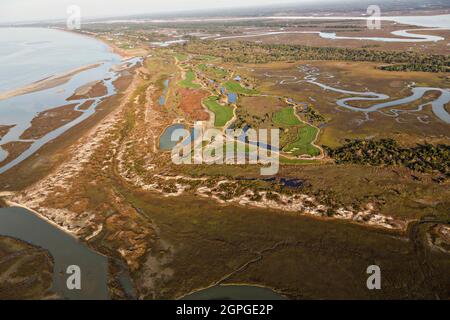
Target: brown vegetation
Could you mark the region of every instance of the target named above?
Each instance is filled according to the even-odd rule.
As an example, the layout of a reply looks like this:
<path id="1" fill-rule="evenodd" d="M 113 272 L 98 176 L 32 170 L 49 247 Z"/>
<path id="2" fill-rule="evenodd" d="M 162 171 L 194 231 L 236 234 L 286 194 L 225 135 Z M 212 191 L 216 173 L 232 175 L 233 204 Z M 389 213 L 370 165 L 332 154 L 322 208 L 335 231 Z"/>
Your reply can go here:
<path id="1" fill-rule="evenodd" d="M 14 125 L 9 126 L 5 125 L 0 125 L 0 139 L 1 139 L 8 133 L 10 129 L 14 127 Z"/>
<path id="2" fill-rule="evenodd" d="M 51 298 L 51 291 L 53 271 L 53 263 L 50 254 L 45 250 L 34 247 L 22 241 L 7 237 L 0 237 L 0 300 L 25 299 L 40 299 Z"/>
<path id="3" fill-rule="evenodd" d="M 202 90 L 198 90 L 186 89 L 182 88 L 179 92 L 181 98 L 180 107 L 188 117 L 195 121 L 205 121 L 209 119 L 209 114 L 205 110 L 202 105 L 202 100 L 208 96 L 207 92 Z"/>
<path id="4" fill-rule="evenodd" d="M 31 127 L 26 130 L 21 136 L 21 139 L 38 139 L 44 136 L 48 133 L 62 126 L 67 123 L 71 122 L 82 114 L 82 112 L 74 110 L 74 107 L 78 104 L 71 104 L 67 105 L 44 111 L 40 113 L 33 119 L 31 123 Z"/>
<path id="5" fill-rule="evenodd" d="M 8 157 L 1 162 L 0 161 L 0 166 L 2 166 L 8 163 L 13 160 L 21 154 L 26 150 L 27 150 L 32 143 L 28 142 L 15 141 L 13 142 L 9 142 L 3 145 L 2 146 L 3 149 L 8 152 Z"/>
<path id="6" fill-rule="evenodd" d="M 77 89 L 73 95 L 67 99 L 67 101 L 84 99 L 100 97 L 105 96 L 107 93 L 107 89 L 105 85 L 100 81 L 98 81 L 94 83 L 87 84 Z"/>

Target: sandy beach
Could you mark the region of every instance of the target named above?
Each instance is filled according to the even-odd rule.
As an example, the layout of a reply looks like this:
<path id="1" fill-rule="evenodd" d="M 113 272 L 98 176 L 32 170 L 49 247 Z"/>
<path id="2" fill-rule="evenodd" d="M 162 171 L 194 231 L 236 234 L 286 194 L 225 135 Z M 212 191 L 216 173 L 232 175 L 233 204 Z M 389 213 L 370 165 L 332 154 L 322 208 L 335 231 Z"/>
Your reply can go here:
<path id="1" fill-rule="evenodd" d="M 0 100 L 11 98 L 13 97 L 31 93 L 56 87 L 63 84 L 67 82 L 74 76 L 84 71 L 98 67 L 101 64 L 99 63 L 81 67 L 70 71 L 64 74 L 59 75 L 55 75 L 51 77 L 41 80 L 20 88 L 13 90 L 0 93 Z"/>

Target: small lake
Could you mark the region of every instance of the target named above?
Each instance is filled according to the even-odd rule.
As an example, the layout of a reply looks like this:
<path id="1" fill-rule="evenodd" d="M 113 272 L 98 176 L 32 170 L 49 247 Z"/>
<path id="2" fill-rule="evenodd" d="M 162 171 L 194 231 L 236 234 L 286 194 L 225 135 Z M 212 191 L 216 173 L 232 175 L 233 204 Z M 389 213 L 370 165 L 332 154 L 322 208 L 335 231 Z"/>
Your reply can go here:
<path id="1" fill-rule="evenodd" d="M 0 210 L 0 235 L 15 238 L 45 249 L 49 251 L 54 260 L 53 290 L 64 299 L 77 300 L 105 300 L 109 298 L 107 283 L 108 277 L 108 258 L 95 252 L 87 246 L 31 212 L 22 208 L 6 208 Z M 68 290 L 66 284 L 67 278 L 66 269 L 72 265 L 78 265 L 81 269 L 81 290 Z"/>
<path id="2" fill-rule="evenodd" d="M 159 102 L 160 106 L 164 106 L 166 103 L 166 98 L 170 81 L 168 79 L 164 81 L 164 88 L 163 93 L 159 100 Z"/>
<path id="3" fill-rule="evenodd" d="M 172 139 L 172 135 L 178 130 L 186 129 L 185 128 L 185 126 L 181 124 L 175 124 L 166 128 L 162 135 L 161 135 L 159 140 L 160 150 L 166 151 L 170 151 L 178 144 L 178 140 L 174 141 Z"/>
<path id="4" fill-rule="evenodd" d="M 182 298 L 182 300 L 253 300 L 257 301 L 264 300 L 285 300 L 287 299 L 272 290 L 267 288 L 259 287 L 255 286 L 233 285 L 219 285 L 193 293 Z"/>
<path id="5" fill-rule="evenodd" d="M 228 93 L 227 92 L 228 102 L 228 103 L 232 104 L 237 103 L 238 97 L 239 96 L 235 93 L 230 93 L 232 92 Z"/>

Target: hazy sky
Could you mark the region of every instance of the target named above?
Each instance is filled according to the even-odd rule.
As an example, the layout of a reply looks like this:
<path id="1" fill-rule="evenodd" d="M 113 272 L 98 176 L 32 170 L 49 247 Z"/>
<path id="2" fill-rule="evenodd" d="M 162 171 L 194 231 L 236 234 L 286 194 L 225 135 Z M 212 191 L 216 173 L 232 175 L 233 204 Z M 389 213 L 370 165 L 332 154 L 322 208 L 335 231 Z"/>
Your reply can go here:
<path id="1" fill-rule="evenodd" d="M 69 5 L 76 5 L 80 6 L 82 13 L 82 17 L 90 17 L 155 13 L 168 11 L 191 10 L 206 8 L 221 8 L 245 6 L 277 4 L 282 3 L 306 3 L 317 2 L 317 0 L 215 0 L 0 0 L 0 23 L 5 22 L 28 20 L 61 19 L 66 17 L 66 10 Z M 334 0 L 320 0 L 320 2 L 331 2 Z"/>

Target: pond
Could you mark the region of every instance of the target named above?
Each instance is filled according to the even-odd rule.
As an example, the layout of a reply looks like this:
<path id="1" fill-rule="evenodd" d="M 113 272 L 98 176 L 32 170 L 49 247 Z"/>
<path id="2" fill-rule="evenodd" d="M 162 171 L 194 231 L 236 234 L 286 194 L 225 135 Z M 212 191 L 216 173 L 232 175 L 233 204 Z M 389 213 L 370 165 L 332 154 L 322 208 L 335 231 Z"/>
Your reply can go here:
<path id="1" fill-rule="evenodd" d="M 237 94 L 235 93 L 227 93 L 228 99 L 228 103 L 233 104 L 237 102 L 238 98 Z"/>
<path id="2" fill-rule="evenodd" d="M 159 100 L 159 102 L 160 106 L 164 106 L 166 102 L 166 98 L 170 81 L 168 79 L 164 81 L 164 88 L 163 93 Z"/>
<path id="3" fill-rule="evenodd" d="M 167 151 L 171 151 L 178 143 L 178 141 L 172 141 L 172 134 L 174 134 L 176 130 L 185 129 L 185 126 L 181 124 L 175 124 L 166 128 L 162 135 L 160 136 L 159 143 L 160 147 L 159 145 L 160 150 Z"/>

